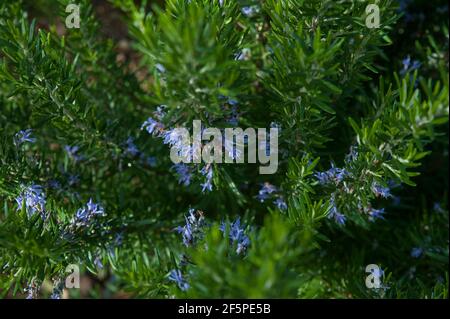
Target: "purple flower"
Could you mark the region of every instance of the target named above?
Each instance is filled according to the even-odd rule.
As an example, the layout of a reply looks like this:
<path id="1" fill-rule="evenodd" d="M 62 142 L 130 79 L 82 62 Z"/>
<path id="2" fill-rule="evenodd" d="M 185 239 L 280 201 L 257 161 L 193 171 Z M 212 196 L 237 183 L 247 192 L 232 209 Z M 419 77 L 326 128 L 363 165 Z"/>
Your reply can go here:
<path id="1" fill-rule="evenodd" d="M 52 293 L 50 296 L 50 299 L 61 299 L 63 292 L 64 286 L 64 282 L 60 280 L 57 280 L 54 284 L 53 288 Z"/>
<path id="2" fill-rule="evenodd" d="M 423 249 L 419 247 L 414 247 L 413 249 L 412 247 L 411 254 L 410 252 L 411 257 L 415 258 L 419 258 L 423 253 Z"/>
<path id="3" fill-rule="evenodd" d="M 99 216 L 104 216 L 106 215 L 102 206 L 98 204 L 93 202 L 91 198 L 88 203 L 83 207 L 77 210 L 77 211 L 72 221 L 72 225 L 86 227 L 90 225 L 92 220 L 96 217 Z"/>
<path id="4" fill-rule="evenodd" d="M 157 161 L 156 157 L 152 156 L 146 156 L 143 154 L 141 154 L 141 161 L 142 161 L 147 165 L 151 167 L 155 167 L 157 165 Z"/>
<path id="5" fill-rule="evenodd" d="M 228 226 L 229 233 L 228 235 L 231 242 L 236 244 L 237 245 L 236 252 L 238 254 L 245 252 L 250 244 L 250 240 L 248 236 L 244 233 L 245 227 L 241 228 L 240 218 L 237 218 L 235 221 L 227 225 L 226 223 L 222 222 L 219 228 L 224 234 Z"/>
<path id="6" fill-rule="evenodd" d="M 409 72 L 416 70 L 420 68 L 421 64 L 418 60 L 414 60 L 411 64 L 411 59 L 409 55 L 404 59 L 402 61 L 403 67 L 400 73 L 402 76 Z"/>
<path id="7" fill-rule="evenodd" d="M 47 186 L 54 189 L 59 190 L 62 188 L 60 182 L 54 179 L 52 179 L 47 182 Z"/>
<path id="8" fill-rule="evenodd" d="M 231 114 L 227 120 L 227 124 L 228 123 L 233 126 L 237 126 L 239 122 L 239 114 L 236 106 L 237 102 L 238 101 L 232 100 L 227 101 L 232 105 Z M 236 103 L 236 104 L 232 104 L 230 103 Z"/>
<path id="9" fill-rule="evenodd" d="M 61 299 L 61 294 L 59 293 L 52 293 L 50 297 L 50 299 Z"/>
<path id="10" fill-rule="evenodd" d="M 236 160 L 241 158 L 242 154 L 241 150 L 239 150 L 235 142 L 231 139 L 224 139 L 224 146 L 225 152 L 227 152 L 229 158 L 233 159 L 231 160 Z"/>
<path id="11" fill-rule="evenodd" d="M 351 146 L 350 148 L 350 152 L 346 155 L 345 160 L 347 163 L 356 161 L 359 155 L 357 146 Z"/>
<path id="12" fill-rule="evenodd" d="M 78 175 L 71 174 L 70 176 L 69 174 L 68 180 L 68 184 L 71 186 L 73 186 L 79 183 L 80 181 L 80 179 Z"/>
<path id="13" fill-rule="evenodd" d="M 171 146 L 175 149 L 176 149 L 179 155 L 180 156 L 184 158 L 189 158 L 189 160 L 192 156 L 192 148 L 190 144 L 190 142 L 185 140 L 183 131 L 177 128 L 165 131 L 161 134 L 161 135 L 163 139 L 163 143 Z"/>
<path id="14" fill-rule="evenodd" d="M 161 64 L 159 63 L 158 62 L 155 66 L 156 69 L 161 73 L 165 73 L 166 71 L 165 67 Z"/>
<path id="15" fill-rule="evenodd" d="M 154 134 L 156 133 L 154 132 L 159 133 L 159 130 L 156 129 L 163 129 L 163 125 L 151 117 L 150 117 L 142 124 L 141 129 L 144 130 L 144 129 L 150 134 L 156 135 Z"/>
<path id="16" fill-rule="evenodd" d="M 204 177 L 205 175 L 205 182 L 201 184 L 203 193 L 206 191 L 211 192 L 212 190 L 212 188 L 213 170 L 211 165 L 207 165 L 202 168 L 201 173 Z"/>
<path id="17" fill-rule="evenodd" d="M 384 219 L 385 210 L 384 208 L 380 209 L 373 209 L 373 208 L 369 210 L 369 215 L 371 220 L 380 219 Z"/>
<path id="18" fill-rule="evenodd" d="M 329 214 L 328 213 L 328 218 L 333 219 L 339 224 L 342 225 L 344 225 L 346 221 L 346 219 L 345 215 L 341 214 L 338 209 L 335 200 L 335 196 L 334 192 L 331 196 L 330 201 L 331 208 Z"/>
<path id="19" fill-rule="evenodd" d="M 27 130 L 22 130 L 18 132 L 14 135 L 14 143 L 17 147 L 26 142 L 34 143 L 36 140 L 36 138 L 31 137 L 32 131 L 31 129 L 25 129 Z"/>
<path id="20" fill-rule="evenodd" d="M 332 166 L 328 171 L 315 173 L 314 175 L 317 179 L 321 185 L 325 185 L 334 182 L 336 185 L 343 181 L 345 177 L 349 176 L 350 174 L 344 169 L 339 168 L 334 166 L 334 164 L 330 165 Z"/>
<path id="21" fill-rule="evenodd" d="M 191 170 L 188 165 L 181 163 L 179 163 L 172 166 L 175 170 L 179 177 L 178 182 L 179 180 L 179 183 L 184 185 L 185 186 L 191 185 L 190 184 L 192 176 Z"/>
<path id="22" fill-rule="evenodd" d="M 278 197 L 274 202 L 274 203 L 276 206 L 277 207 L 281 210 L 287 210 L 287 208 L 288 208 L 286 203 L 282 197 Z"/>
<path id="23" fill-rule="evenodd" d="M 38 294 L 40 289 L 40 284 L 39 286 L 36 282 L 32 281 L 28 286 L 26 290 L 25 291 L 27 292 L 27 296 L 26 299 L 36 299 L 38 298 Z"/>
<path id="24" fill-rule="evenodd" d="M 371 272 L 376 278 L 381 279 L 384 274 L 384 271 L 380 268 L 373 268 Z"/>
<path id="25" fill-rule="evenodd" d="M 373 182 L 372 187 L 372 191 L 377 197 L 388 198 L 393 196 L 390 194 L 390 189 L 387 187 L 383 187 L 377 183 L 375 182 Z"/>
<path id="26" fill-rule="evenodd" d="M 29 218 L 37 212 L 43 214 L 45 210 L 46 199 L 45 194 L 42 188 L 42 186 L 38 185 L 32 185 L 23 189 L 20 195 L 15 199 L 18 204 L 18 211 L 22 209 L 22 205 L 25 204 L 26 211 Z"/>
<path id="27" fill-rule="evenodd" d="M 114 245 L 117 246 L 121 246 L 123 242 L 123 233 L 117 233 L 114 240 Z"/>
<path id="28" fill-rule="evenodd" d="M 124 153 L 130 156 L 133 157 L 139 154 L 140 152 L 136 145 L 135 145 L 133 137 L 128 137 L 127 141 L 125 143 L 126 148 Z"/>
<path id="29" fill-rule="evenodd" d="M 253 16 L 259 12 L 259 8 L 256 6 L 246 6 L 241 9 L 242 13 L 248 17 L 252 17 Z"/>
<path id="30" fill-rule="evenodd" d="M 97 256 L 94 261 L 94 265 L 99 269 L 103 269 L 103 267 L 104 267 L 100 257 L 98 256 Z"/>
<path id="31" fill-rule="evenodd" d="M 243 50 L 235 54 L 234 55 L 234 59 L 238 61 L 248 60 L 249 58 L 249 51 L 245 51 Z"/>
<path id="32" fill-rule="evenodd" d="M 73 159 L 75 162 L 79 161 L 83 159 L 83 156 L 77 154 L 79 150 L 79 146 L 72 146 L 66 145 L 64 148 L 69 157 Z"/>
<path id="33" fill-rule="evenodd" d="M 189 289 L 189 285 L 185 279 L 184 278 L 180 270 L 175 270 L 175 269 L 171 271 L 168 277 L 168 279 L 175 282 L 182 291 L 185 291 Z"/>
<path id="34" fill-rule="evenodd" d="M 262 183 L 262 188 L 261 188 L 257 197 L 260 201 L 260 202 L 264 202 L 266 200 L 270 197 L 271 197 L 271 194 L 278 192 L 278 191 L 277 187 L 274 186 L 267 182 L 266 181 L 263 185 Z"/>
<path id="35" fill-rule="evenodd" d="M 203 233 L 203 229 L 206 225 L 203 214 L 199 213 L 201 212 L 196 213 L 194 209 L 190 209 L 187 216 L 185 216 L 185 226 L 179 226 L 175 229 L 178 233 L 182 234 L 183 242 L 185 246 L 189 246 L 195 243 L 195 241 L 202 237 Z"/>

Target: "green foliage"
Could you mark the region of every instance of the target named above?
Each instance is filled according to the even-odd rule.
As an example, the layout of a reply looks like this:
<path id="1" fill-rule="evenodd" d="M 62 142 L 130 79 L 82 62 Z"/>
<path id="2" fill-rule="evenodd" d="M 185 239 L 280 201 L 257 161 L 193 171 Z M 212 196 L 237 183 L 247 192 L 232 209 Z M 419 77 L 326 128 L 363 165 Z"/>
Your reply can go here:
<path id="1" fill-rule="evenodd" d="M 87 0 L 80 1 L 81 28 L 64 28 L 68 0 L 0 2 L 0 296 L 21 298 L 27 285 L 41 287 L 39 297 L 48 297 L 55 283 L 65 279 L 67 265 L 79 264 L 83 278 L 93 278 L 90 290 L 67 289 L 70 298 L 118 296 L 152 298 L 448 298 L 448 112 L 449 108 L 448 33 L 444 0 L 435 5 L 418 0 L 415 7 L 400 1 L 380 0 L 381 26 L 370 30 L 365 24 L 367 0 L 268 0 L 252 1 L 168 0 L 162 5 L 113 0 L 104 5 L 105 15 Z M 202 192 L 205 165 L 191 165 L 190 185 L 181 185 L 170 160 L 168 147 L 140 127 L 145 120 L 159 112 L 164 114 L 158 119 L 164 128 L 191 127 L 193 120 L 200 119 L 205 127 L 230 128 L 230 118 L 236 117 L 239 128 L 280 126 L 278 172 L 273 175 L 259 175 L 255 164 L 212 164 L 212 192 Z M 190 208 L 204 221 L 192 243 L 183 243 L 183 235 L 174 230 L 187 221 Z M 230 222 L 240 217 L 243 223 L 241 235 L 248 236 L 249 246 L 241 252 L 236 240 L 230 240 L 232 226 L 220 230 L 220 222 Z M 384 271 L 382 289 L 367 289 L 365 266 L 377 263 Z M 39 184 L 45 194 L 45 208 L 29 213 L 27 188 Z M 105 32 L 105 20 L 112 12 L 121 17 L 116 23 L 128 29 L 128 35 L 112 36 Z M 83 224 L 80 220 L 89 209 L 101 209 L 86 204 L 90 198 L 105 210 Z M 275 185 L 277 190 L 265 200 L 257 195 L 262 185 Z M 183 291 L 170 275 L 177 269 L 190 287 Z M 33 141 L 18 143 L 16 133 L 31 128 Z"/>

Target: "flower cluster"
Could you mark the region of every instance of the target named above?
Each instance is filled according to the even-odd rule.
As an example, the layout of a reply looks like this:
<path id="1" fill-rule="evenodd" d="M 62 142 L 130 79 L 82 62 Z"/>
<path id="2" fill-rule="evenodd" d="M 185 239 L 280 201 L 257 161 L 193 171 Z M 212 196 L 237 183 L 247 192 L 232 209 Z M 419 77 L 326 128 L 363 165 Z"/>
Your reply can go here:
<path id="1" fill-rule="evenodd" d="M 77 210 L 77 211 L 71 223 L 73 226 L 78 227 L 87 227 L 91 224 L 92 220 L 98 216 L 105 216 L 105 214 L 104 210 L 102 206 L 98 204 L 93 202 L 91 198 L 88 203 L 83 207 Z"/>
<path id="2" fill-rule="evenodd" d="M 192 149 L 183 139 L 183 136 L 178 129 L 166 129 L 164 124 L 160 123 L 165 115 L 164 108 L 166 107 L 163 105 L 158 107 L 156 112 L 154 112 L 154 118 L 150 117 L 142 124 L 141 129 L 156 137 L 162 138 L 163 143 L 177 149 L 180 156 L 184 157 L 188 157 L 193 154 Z M 183 163 L 179 163 L 172 166 L 179 177 L 179 183 L 189 187 L 192 177 L 192 169 L 187 165 Z M 208 182 L 202 185 L 203 191 L 212 187 Z M 154 166 L 155 165 L 149 162 L 150 166 Z M 212 172 L 207 176 L 208 178 Z M 154 162 L 153 158 L 152 162 Z"/>
<path id="3" fill-rule="evenodd" d="M 406 58 L 402 60 L 402 63 L 403 67 L 400 72 L 401 75 L 403 76 L 408 73 L 418 69 L 420 68 L 421 64 L 418 60 L 413 60 L 412 62 L 410 56 L 407 56 Z"/>
<path id="4" fill-rule="evenodd" d="M 142 124 L 141 128 L 142 130 L 146 130 L 150 135 L 161 137 L 163 134 L 165 130 L 165 126 L 161 122 L 165 115 L 165 111 L 164 110 L 166 106 L 162 105 L 157 107 L 157 109 L 153 114 L 156 119 L 152 117 L 150 117 Z"/>
<path id="5" fill-rule="evenodd" d="M 212 186 L 213 172 L 212 165 L 208 164 L 202 168 L 201 173 L 204 177 L 205 175 L 205 182 L 201 184 L 202 188 L 202 192 L 209 191 L 209 192 L 212 191 Z"/>
<path id="6" fill-rule="evenodd" d="M 423 249 L 420 247 L 414 247 L 413 249 L 412 247 L 411 254 L 410 252 L 411 257 L 415 258 L 419 258 L 423 253 Z"/>
<path id="7" fill-rule="evenodd" d="M 59 279 L 55 281 L 53 285 L 53 289 L 51 295 L 50 294 L 50 299 L 61 299 L 61 297 L 63 293 L 64 285 L 64 281 Z"/>
<path id="8" fill-rule="evenodd" d="M 372 221 L 376 220 L 377 219 L 384 219 L 383 215 L 385 214 L 385 210 L 384 208 L 378 209 L 371 208 L 367 210 L 369 215 L 369 220 Z"/>
<path id="9" fill-rule="evenodd" d="M 346 177 L 350 176 L 349 172 L 343 168 L 342 169 L 334 166 L 333 162 L 329 170 L 328 170 L 324 172 L 318 172 L 313 175 L 317 178 L 317 179 L 321 185 L 325 185 L 333 183 L 337 185 L 343 181 Z"/>
<path id="10" fill-rule="evenodd" d="M 134 157 L 140 153 L 139 149 L 137 147 L 134 142 L 134 138 L 130 136 L 126 141 L 125 144 L 125 154 L 129 156 Z"/>
<path id="11" fill-rule="evenodd" d="M 178 182 L 183 185 L 186 186 L 190 185 L 192 177 L 192 172 L 191 168 L 187 165 L 183 163 L 179 163 L 172 166 L 173 168 L 176 172 L 179 178 L 178 177 Z"/>
<path id="12" fill-rule="evenodd" d="M 27 142 L 34 143 L 36 140 L 37 139 L 31 136 L 32 132 L 32 130 L 30 129 L 25 129 L 27 130 L 22 130 L 18 132 L 14 135 L 14 144 L 18 147 L 24 143 Z"/>
<path id="13" fill-rule="evenodd" d="M 18 206 L 17 211 L 22 210 L 24 204 L 25 204 L 25 208 L 28 216 L 30 217 L 37 212 L 43 214 L 45 211 L 46 197 L 44 192 L 42 186 L 38 185 L 31 185 L 24 188 L 22 192 L 16 199 Z"/>
<path id="14" fill-rule="evenodd" d="M 240 218 L 237 218 L 234 222 L 228 223 L 222 222 L 219 228 L 224 234 L 228 229 L 228 235 L 231 242 L 232 243 L 237 245 L 236 252 L 238 254 L 244 253 L 247 249 L 250 244 L 250 239 L 245 233 L 245 227 L 241 228 Z"/>
<path id="15" fill-rule="evenodd" d="M 241 10 L 244 15 L 248 17 L 252 17 L 259 13 L 260 10 L 258 6 L 254 5 L 252 6 L 247 6 L 242 8 Z"/>
<path id="16" fill-rule="evenodd" d="M 333 219 L 339 224 L 342 225 L 344 225 L 346 221 L 346 216 L 339 212 L 336 202 L 336 197 L 335 193 L 333 193 L 330 198 L 330 208 L 331 206 L 328 216 L 328 218 Z"/>
<path id="17" fill-rule="evenodd" d="M 32 280 L 30 284 L 28 286 L 25 291 L 26 291 L 27 295 L 26 299 L 37 299 L 40 289 L 40 285 L 36 280 Z"/>
<path id="18" fill-rule="evenodd" d="M 78 147 L 80 146 L 72 146 L 66 145 L 65 147 L 64 145 L 64 150 L 65 150 L 68 156 L 76 162 L 77 162 L 83 159 L 84 158 L 83 156 L 78 154 L 80 148 Z"/>
<path id="19" fill-rule="evenodd" d="M 371 188 L 373 192 L 377 197 L 386 198 L 392 197 L 391 193 L 390 192 L 390 188 L 388 187 L 384 187 L 380 185 L 376 182 L 374 182 Z"/>
<path id="20" fill-rule="evenodd" d="M 281 210 L 285 210 L 288 208 L 286 203 L 283 197 L 279 192 L 280 192 L 278 188 L 275 186 L 267 182 L 265 182 L 262 186 L 258 193 L 257 198 L 260 202 L 265 202 L 266 200 L 275 198 L 273 202 L 277 208 Z"/>
<path id="21" fill-rule="evenodd" d="M 198 239 L 202 238 L 203 234 L 204 227 L 206 226 L 204 215 L 201 211 L 195 211 L 194 209 L 190 209 L 187 216 L 185 216 L 185 220 L 186 224 L 183 226 L 178 226 L 175 230 L 182 235 L 184 245 L 187 246 L 193 245 Z"/>
<path id="22" fill-rule="evenodd" d="M 180 270 L 176 269 L 175 269 L 171 271 L 168 277 L 168 279 L 175 282 L 182 291 L 184 291 L 188 290 L 190 286 L 189 285 L 186 280 L 183 276 Z"/>

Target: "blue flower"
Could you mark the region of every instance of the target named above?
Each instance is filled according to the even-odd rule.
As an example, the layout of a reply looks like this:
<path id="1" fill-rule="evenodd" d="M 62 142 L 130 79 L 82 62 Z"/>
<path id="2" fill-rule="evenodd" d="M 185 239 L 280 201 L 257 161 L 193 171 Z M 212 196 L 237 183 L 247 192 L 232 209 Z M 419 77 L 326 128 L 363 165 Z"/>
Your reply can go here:
<path id="1" fill-rule="evenodd" d="M 404 59 L 403 58 L 402 62 L 403 67 L 400 73 L 402 76 L 409 72 L 416 70 L 420 68 L 421 64 L 418 60 L 414 60 L 411 64 L 411 59 L 409 55 Z"/>
<path id="2" fill-rule="evenodd" d="M 212 188 L 213 170 L 211 165 L 207 165 L 202 168 L 201 173 L 206 178 L 204 183 L 201 184 L 203 193 L 206 191 L 212 191 Z"/>
<path id="3" fill-rule="evenodd" d="M 64 286 L 64 282 L 60 280 L 57 280 L 54 284 L 53 288 L 52 293 L 50 296 L 50 299 L 61 299 L 63 292 Z"/>
<path id="4" fill-rule="evenodd" d="M 157 163 L 157 161 L 156 157 L 152 156 L 146 156 L 143 154 L 141 154 L 141 161 L 142 161 L 147 165 L 151 167 L 156 167 Z"/>
<path id="5" fill-rule="evenodd" d="M 184 185 L 185 186 L 191 185 L 190 184 L 192 176 L 191 170 L 188 165 L 181 163 L 179 163 L 172 166 L 175 170 L 179 177 L 178 182 L 179 180 L 179 183 Z"/>
<path id="6" fill-rule="evenodd" d="M 372 191 L 377 197 L 388 198 L 393 196 L 390 194 L 390 189 L 387 187 L 383 187 L 376 182 L 373 182 L 372 187 Z"/>
<path id="7" fill-rule="evenodd" d="M 423 253 L 423 249 L 419 247 L 414 247 L 413 249 L 412 247 L 411 254 L 410 252 L 411 257 L 415 258 L 419 258 Z"/>
<path id="8" fill-rule="evenodd" d="M 246 6 L 241 9 L 242 13 L 248 17 L 252 17 L 253 16 L 259 12 L 259 10 L 258 6 Z"/>
<path id="9" fill-rule="evenodd" d="M 185 226 L 179 226 L 175 229 L 178 233 L 182 234 L 183 242 L 185 246 L 189 246 L 195 243 L 196 240 L 202 237 L 203 233 L 203 229 L 206 225 L 203 214 L 199 212 L 196 214 L 194 209 L 190 209 L 187 216 L 185 216 Z"/>
<path id="10" fill-rule="evenodd" d="M 321 185 L 325 185 L 334 182 L 336 185 L 343 181 L 346 177 L 350 175 L 345 169 L 342 169 L 334 166 L 334 164 L 331 164 L 332 167 L 327 171 L 323 172 L 316 172 L 314 175 L 317 179 Z"/>
<path id="11" fill-rule="evenodd" d="M 380 209 L 375 209 L 371 208 L 369 211 L 369 215 L 371 219 L 371 220 L 380 219 L 384 219 L 385 210 L 384 208 Z"/>
<path id="12" fill-rule="evenodd" d="M 75 162 L 79 161 L 83 159 L 83 156 L 77 154 L 79 150 L 79 146 L 72 146 L 66 145 L 64 148 L 70 158 L 72 158 Z"/>
<path id="13" fill-rule="evenodd" d="M 241 228 L 240 218 L 237 218 L 235 221 L 230 224 L 228 228 L 229 232 L 228 236 L 231 242 L 236 244 L 237 245 L 236 252 L 238 254 L 245 252 L 250 244 L 250 240 L 249 238 L 245 233 L 245 227 Z M 224 233 L 225 233 L 227 228 L 227 224 L 223 222 L 222 222 L 218 229 Z"/>
<path id="14" fill-rule="evenodd" d="M 192 148 L 190 144 L 190 142 L 185 140 L 183 132 L 179 129 L 175 128 L 175 129 L 165 131 L 161 133 L 162 139 L 163 137 L 163 143 L 171 146 L 175 149 L 176 149 L 179 155 L 184 158 L 191 158 L 192 154 Z"/>
<path id="15" fill-rule="evenodd" d="M 50 297 L 50 299 L 61 299 L 61 294 L 56 292 L 54 293 L 52 293 Z"/>
<path id="16" fill-rule="evenodd" d="M 350 148 L 350 152 L 346 155 L 345 160 L 347 163 L 356 161 L 358 157 L 359 154 L 357 146 L 351 146 Z"/>
<path id="17" fill-rule="evenodd" d="M 135 145 L 133 137 L 128 137 L 127 141 L 125 143 L 126 148 L 124 153 L 130 156 L 133 157 L 139 154 L 140 152 L 136 145 Z"/>
<path id="18" fill-rule="evenodd" d="M 338 209 L 335 200 L 335 196 L 334 192 L 331 196 L 330 201 L 331 208 L 329 214 L 328 213 L 328 218 L 333 219 L 339 224 L 342 225 L 344 225 L 346 221 L 346 219 L 345 215 L 341 214 Z"/>
<path id="19" fill-rule="evenodd" d="M 238 102 L 234 100 L 230 100 L 227 102 L 231 105 L 232 105 L 231 114 L 227 120 L 227 124 L 228 123 L 233 126 L 237 126 L 239 122 L 239 113 L 238 113 L 236 105 L 238 103 Z M 236 103 L 236 104 L 232 104 L 230 103 Z"/>
<path id="20" fill-rule="evenodd" d="M 175 282 L 182 291 L 185 291 L 189 289 L 189 285 L 185 279 L 184 278 L 180 270 L 174 270 L 171 270 L 170 275 L 169 273 L 168 279 Z"/>
<path id="21" fill-rule="evenodd" d="M 46 199 L 45 194 L 42 188 L 42 186 L 38 185 L 32 185 L 23 189 L 22 193 L 15 199 L 18 204 L 18 211 L 22 209 L 23 202 L 25 206 L 27 214 L 30 217 L 37 212 L 43 214 L 45 210 Z"/>
<path id="22" fill-rule="evenodd" d="M 266 181 L 263 185 L 262 183 L 262 188 L 261 188 L 257 197 L 260 201 L 261 202 L 263 202 L 272 196 L 271 194 L 278 192 L 278 191 L 277 187 L 274 186 L 267 182 Z"/>
<path id="23" fill-rule="evenodd" d="M 229 158 L 233 160 L 237 160 L 241 158 L 242 154 L 241 150 L 239 149 L 237 144 L 232 140 L 228 139 L 225 139 L 224 142 L 224 146 L 225 152 L 227 152 Z"/>
<path id="24" fill-rule="evenodd" d="M 287 210 L 287 208 L 288 208 L 286 203 L 282 197 L 278 197 L 274 202 L 274 203 L 276 206 L 277 207 L 281 210 Z"/>
<path id="25" fill-rule="evenodd" d="M 40 284 L 39 286 L 36 282 L 32 281 L 28 286 L 25 291 L 27 292 L 27 296 L 26 299 L 37 299 L 38 297 L 39 292 L 40 288 Z"/>
<path id="26" fill-rule="evenodd" d="M 90 225 L 92 220 L 96 217 L 99 216 L 105 216 L 105 214 L 104 210 L 102 206 L 98 204 L 93 202 L 91 198 L 88 203 L 83 207 L 77 210 L 77 211 L 72 222 L 73 225 L 86 227 Z"/>
<path id="27" fill-rule="evenodd" d="M 382 268 L 376 267 L 378 268 L 373 268 L 371 271 L 371 272 L 376 278 L 380 279 L 382 278 L 384 274 L 384 270 L 380 269 Z"/>
<path id="28" fill-rule="evenodd" d="M 60 182 L 54 179 L 52 179 L 47 182 L 47 186 L 54 189 L 59 190 L 62 188 Z"/>
<path id="29" fill-rule="evenodd" d="M 151 117 L 150 117 L 142 124 L 141 129 L 143 130 L 145 129 L 149 134 L 156 135 L 160 133 L 160 132 L 164 127 L 161 123 L 155 120 Z"/>
<path id="30" fill-rule="evenodd" d="M 161 64 L 159 63 L 158 62 L 155 66 L 156 69 L 161 73 L 165 73 L 166 71 L 165 67 Z"/>
<path id="31" fill-rule="evenodd" d="M 319 184 L 324 185 L 329 183 L 330 181 L 330 180 L 329 176 L 327 172 L 316 172 L 314 175 L 319 182 Z"/>
<path id="32" fill-rule="evenodd" d="M 103 269 L 103 267 L 104 267 L 100 257 L 98 256 L 97 256 L 94 261 L 94 265 L 99 269 Z"/>
<path id="33" fill-rule="evenodd" d="M 250 49 L 246 48 L 243 49 L 243 50 L 239 52 L 234 54 L 234 58 L 236 61 L 240 61 L 249 60 L 251 56 L 251 52 Z"/>
<path id="34" fill-rule="evenodd" d="M 34 143 L 36 140 L 36 138 L 32 137 L 31 138 L 32 130 L 30 129 L 25 129 L 27 130 L 22 130 L 18 132 L 14 135 L 14 143 L 17 147 L 26 142 Z"/>
<path id="35" fill-rule="evenodd" d="M 438 213 L 444 213 L 445 211 L 441 206 L 439 202 L 435 202 L 433 206 L 433 210 Z"/>
<path id="36" fill-rule="evenodd" d="M 80 181 L 80 179 L 78 175 L 70 174 L 68 178 L 68 184 L 71 186 L 73 186 L 79 183 Z"/>

